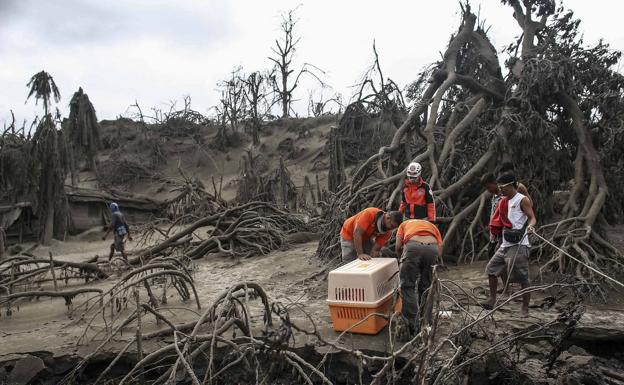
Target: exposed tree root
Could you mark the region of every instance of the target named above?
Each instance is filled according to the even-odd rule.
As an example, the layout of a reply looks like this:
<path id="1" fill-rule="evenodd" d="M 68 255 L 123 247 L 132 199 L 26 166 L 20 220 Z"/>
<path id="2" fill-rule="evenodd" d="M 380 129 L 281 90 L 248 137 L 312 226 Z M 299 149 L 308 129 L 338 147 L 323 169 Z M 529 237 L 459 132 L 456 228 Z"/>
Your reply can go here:
<path id="1" fill-rule="evenodd" d="M 144 303 L 139 306 L 143 319 L 150 314 L 168 326 L 159 332 L 145 333 L 131 338 L 117 356 L 99 377 L 98 382 L 103 381 L 125 351 L 140 340 L 166 337 L 169 342 L 141 358 L 132 369 L 115 381 L 120 384 L 132 383 L 142 378 L 149 383 L 159 384 L 187 377 L 189 382 L 201 384 L 227 380 L 227 376 L 236 374 L 237 378 L 244 379 L 284 377 L 288 367 L 294 372 L 293 382 L 335 384 L 334 380 L 328 371 L 329 355 L 333 350 L 352 356 L 353 362 L 359 363 L 361 373 L 369 372 L 367 381 L 360 377 L 360 383 L 380 384 L 387 383 L 450 384 L 465 376 L 466 369 L 493 354 L 512 365 L 518 360 L 517 351 L 524 341 L 540 338 L 551 340 L 554 348 L 575 326 L 569 322 L 570 314 L 582 314 L 583 309 L 578 302 L 579 289 L 584 284 L 555 284 L 532 287 L 516 293 L 501 302 L 491 311 L 474 313 L 474 306 L 478 306 L 480 299 L 473 297 L 452 281 L 439 279 L 435 271 L 421 315 L 421 332 L 405 343 L 399 343 L 393 326 L 388 338 L 391 350 L 388 354 L 376 356 L 352 349 L 338 342 L 342 336 L 331 342 L 320 333 L 312 316 L 306 313 L 304 304 L 295 302 L 285 305 L 278 302 L 271 303 L 260 286 L 252 283 L 240 283 L 225 291 L 193 322 L 178 326 L 165 317 L 159 310 Z M 496 324 L 492 319 L 504 306 L 518 298 L 526 291 L 548 291 L 554 288 L 566 289 L 577 298 L 565 306 L 559 317 L 547 322 L 532 322 L 511 334 L 495 334 Z M 293 345 L 295 332 L 305 334 L 319 346 L 326 346 L 328 353 L 319 361 L 310 361 L 297 353 Z M 137 311 L 133 311 L 63 382 L 67 384 L 80 375 L 81 369 L 118 334 L 137 320 Z M 454 304 L 453 328 L 440 328 L 439 310 L 448 309 L 449 301 Z M 251 319 L 257 317 L 249 306 L 253 298 L 261 299 L 264 327 L 252 326 Z M 292 320 L 291 316 L 294 312 L 305 317 L 305 328 Z M 395 314 L 378 314 L 389 319 L 392 325 L 401 324 Z M 485 348 L 478 341 L 489 340 L 489 347 Z M 280 319 L 275 325 L 271 318 L 272 313 Z"/>
<path id="2" fill-rule="evenodd" d="M 245 257 L 253 255 L 262 254 L 281 248 L 287 244 L 284 234 L 302 231 L 311 231 L 311 227 L 297 217 L 278 208 L 272 204 L 264 202 L 250 202 L 198 220 L 179 232 L 171 235 L 163 241 L 141 252 L 137 257 L 130 259 L 129 264 L 135 265 L 159 255 L 168 255 L 175 249 L 182 248 L 182 254 L 191 259 L 198 259 L 208 254 L 220 252 L 234 256 Z M 204 239 L 199 233 L 199 229 L 208 229 L 208 237 Z"/>
<path id="3" fill-rule="evenodd" d="M 621 270 L 624 258 L 605 238 L 603 227 L 610 179 L 605 178 L 603 168 L 612 164 L 611 157 L 599 155 L 603 145 L 613 153 L 612 142 L 619 140 L 610 125 L 621 127 L 622 111 L 613 108 L 609 98 L 621 101 L 624 88 L 624 78 L 613 69 L 620 53 L 611 53 L 602 42 L 590 48 L 582 44 L 572 15 L 541 3 L 509 1 L 523 36 L 509 47 L 509 75 L 503 78 L 496 50 L 468 6 L 463 7 L 461 22 L 439 61 L 426 70 L 408 90 L 412 104 L 408 114 L 400 121 L 390 143 L 379 148 L 354 171 L 349 180 L 341 178 L 340 159 L 333 163 L 333 192 L 326 197 L 327 206 L 324 211 L 325 226 L 316 255 L 325 262 L 339 259 L 339 229 L 346 218 L 369 206 L 396 210 L 403 185 L 404 168 L 409 160 L 423 163 L 425 177 L 434 190 L 439 217 L 452 219 L 438 222 L 444 235 L 445 261 L 472 261 L 486 255 L 488 239 L 487 221 L 484 214 L 489 208 L 488 193 L 480 194 L 479 177 L 486 172 L 496 172 L 497 163 L 513 160 L 518 177 L 529 189 L 543 235 L 588 264 L 610 272 Z M 535 239 L 531 239 L 541 254 L 549 255 L 541 268 L 574 275 L 585 282 L 595 278 L 592 272 Z M 570 181 L 574 182 L 570 196 L 558 213 L 554 204 L 554 192 Z M 345 115 L 358 110 L 361 121 L 374 116 L 364 108 L 370 99 L 362 98 L 346 108 Z M 349 135 L 355 120 L 343 118 L 334 136 Z M 611 208 L 622 206 L 621 201 L 608 203 Z M 375 98 L 384 98 L 385 93 L 377 90 Z M 335 149 L 339 144 L 327 143 Z"/>

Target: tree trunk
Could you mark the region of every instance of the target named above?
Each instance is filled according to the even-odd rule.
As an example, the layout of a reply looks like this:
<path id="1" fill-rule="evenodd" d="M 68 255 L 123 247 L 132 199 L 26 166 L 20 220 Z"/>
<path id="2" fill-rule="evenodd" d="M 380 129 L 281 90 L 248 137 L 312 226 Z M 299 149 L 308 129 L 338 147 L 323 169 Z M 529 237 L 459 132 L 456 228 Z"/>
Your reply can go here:
<path id="1" fill-rule="evenodd" d="M 287 118 L 289 114 L 289 94 L 287 86 L 288 75 L 289 75 L 287 65 L 285 61 L 286 57 L 282 57 L 282 69 L 281 67 L 282 76 L 282 118 Z"/>
<path id="2" fill-rule="evenodd" d="M 258 112 L 254 111 L 254 119 L 252 135 L 253 145 L 257 146 L 260 143 L 259 138 L 259 120 L 257 117 L 257 113 Z M 255 105 L 253 109 L 256 109 Z"/>
<path id="3" fill-rule="evenodd" d="M 55 211 L 54 206 L 54 202 L 47 202 L 47 211 L 43 233 L 41 236 L 42 245 L 46 246 L 50 246 L 53 234 L 54 224 L 54 213 Z"/>
<path id="4" fill-rule="evenodd" d="M 3 227 L 0 227 L 0 261 L 2 261 L 4 259 L 5 255 L 5 235 L 6 235 L 5 231 Z"/>
<path id="5" fill-rule="evenodd" d="M 315 174 L 316 186 L 318 200 L 321 201 L 322 199 L 322 195 L 319 178 L 318 174 Z"/>

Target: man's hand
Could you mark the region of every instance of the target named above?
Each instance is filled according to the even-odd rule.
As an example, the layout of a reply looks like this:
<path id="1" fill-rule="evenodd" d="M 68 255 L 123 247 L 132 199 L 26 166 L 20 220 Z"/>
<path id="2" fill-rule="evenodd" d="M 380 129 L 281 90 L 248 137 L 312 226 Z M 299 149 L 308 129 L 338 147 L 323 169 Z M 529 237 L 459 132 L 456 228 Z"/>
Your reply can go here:
<path id="1" fill-rule="evenodd" d="M 358 254 L 358 259 L 366 261 L 366 260 L 370 260 L 372 259 L 370 255 L 362 253 L 364 254 Z"/>
<path id="2" fill-rule="evenodd" d="M 129 235 L 128 234 L 128 239 L 129 241 L 133 241 L 133 238 Z"/>
<path id="3" fill-rule="evenodd" d="M 529 234 L 534 234 L 535 232 L 536 231 L 534 226 L 533 225 L 529 225 L 527 228 L 528 235 Z"/>
<path id="4" fill-rule="evenodd" d="M 102 238 L 102 240 L 106 240 L 106 236 L 105 234 Z"/>

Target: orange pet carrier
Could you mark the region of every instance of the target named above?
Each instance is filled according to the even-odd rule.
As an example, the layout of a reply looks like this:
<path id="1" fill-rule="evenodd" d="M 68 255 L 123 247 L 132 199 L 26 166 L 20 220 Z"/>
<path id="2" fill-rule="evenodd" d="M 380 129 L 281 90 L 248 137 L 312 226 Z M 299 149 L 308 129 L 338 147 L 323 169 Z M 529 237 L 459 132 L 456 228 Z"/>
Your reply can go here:
<path id="1" fill-rule="evenodd" d="M 401 307 L 400 298 L 394 295 L 399 284 L 399 268 L 396 258 L 375 258 L 369 261 L 355 260 L 330 272 L 328 279 L 328 297 L 327 301 L 330 311 L 334 330 L 363 334 L 376 334 L 388 324 L 387 320 L 379 316 L 368 316 L 375 313 L 391 315 L 391 306 L 395 303 L 394 310 L 399 311 Z"/>

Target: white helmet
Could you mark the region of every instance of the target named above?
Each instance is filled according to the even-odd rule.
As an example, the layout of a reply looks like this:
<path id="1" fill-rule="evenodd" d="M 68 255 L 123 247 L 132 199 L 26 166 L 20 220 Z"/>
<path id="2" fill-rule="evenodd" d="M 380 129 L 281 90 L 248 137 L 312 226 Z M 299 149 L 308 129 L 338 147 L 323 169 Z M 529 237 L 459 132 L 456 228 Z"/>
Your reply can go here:
<path id="1" fill-rule="evenodd" d="M 406 172 L 407 176 L 411 178 L 416 178 L 420 176 L 421 175 L 422 167 L 419 162 L 413 162 L 408 165 Z"/>

